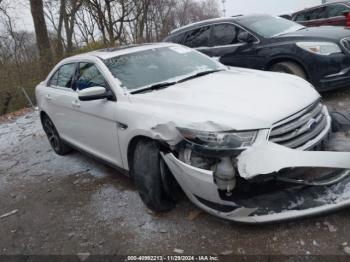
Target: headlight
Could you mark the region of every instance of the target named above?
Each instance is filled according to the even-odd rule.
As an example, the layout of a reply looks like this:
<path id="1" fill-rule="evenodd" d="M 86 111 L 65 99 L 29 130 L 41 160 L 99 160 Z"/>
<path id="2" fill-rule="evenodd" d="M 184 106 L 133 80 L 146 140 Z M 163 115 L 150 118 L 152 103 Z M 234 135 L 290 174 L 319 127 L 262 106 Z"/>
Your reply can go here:
<path id="1" fill-rule="evenodd" d="M 324 55 L 326 56 L 335 53 L 342 53 L 342 52 L 340 48 L 337 44 L 329 42 L 299 42 L 295 44 L 301 48 L 312 53 L 314 53 L 320 55 Z"/>
<path id="2" fill-rule="evenodd" d="M 235 131 L 219 132 L 207 132 L 195 130 L 184 128 L 178 128 L 179 132 L 180 132 L 184 139 L 193 144 L 198 145 L 204 147 L 208 149 L 217 150 L 224 150 L 245 148 L 251 146 L 255 142 L 258 132 L 257 130 L 251 131 L 243 131 L 239 132 Z"/>

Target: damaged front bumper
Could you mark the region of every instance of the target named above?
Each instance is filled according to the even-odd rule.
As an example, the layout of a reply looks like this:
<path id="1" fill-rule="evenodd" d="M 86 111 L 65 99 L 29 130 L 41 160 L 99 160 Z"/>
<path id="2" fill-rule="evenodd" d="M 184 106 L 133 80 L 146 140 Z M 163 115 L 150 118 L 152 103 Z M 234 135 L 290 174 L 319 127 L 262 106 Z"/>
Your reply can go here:
<path id="1" fill-rule="evenodd" d="M 169 168 L 184 191 L 191 201 L 209 213 L 229 220 L 246 223 L 261 223 L 294 219 L 333 211 L 350 205 L 350 153 L 332 152 L 316 152 L 295 150 L 269 142 L 263 142 L 253 146 L 239 155 L 237 159 L 237 167 L 240 179 L 250 186 L 248 191 L 240 190 L 230 196 L 219 190 L 214 180 L 214 172 L 198 168 L 185 163 L 177 158 L 171 153 L 163 154 L 163 157 Z M 287 169 L 308 168 L 331 168 L 336 170 L 332 178 L 321 181 L 314 186 L 306 181 L 288 180 L 283 181 L 283 171 Z M 275 178 L 255 182 L 258 178 Z"/>

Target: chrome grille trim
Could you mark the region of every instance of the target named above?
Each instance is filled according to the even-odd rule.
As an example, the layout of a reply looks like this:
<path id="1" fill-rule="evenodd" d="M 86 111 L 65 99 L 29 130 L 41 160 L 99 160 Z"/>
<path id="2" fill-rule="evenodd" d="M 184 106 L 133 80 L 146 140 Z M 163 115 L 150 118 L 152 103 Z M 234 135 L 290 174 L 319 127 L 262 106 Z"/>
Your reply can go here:
<path id="1" fill-rule="evenodd" d="M 344 38 L 340 40 L 340 42 L 343 48 L 346 49 L 347 52 L 350 52 L 350 37 L 346 37 L 348 38 Z"/>
<path id="2" fill-rule="evenodd" d="M 274 126 L 271 130 L 269 140 L 272 142 L 288 147 L 295 149 L 301 147 L 313 139 L 320 135 L 327 126 L 328 122 L 328 119 L 325 113 L 325 108 L 319 100 L 318 102 L 296 114 L 282 121 Z"/>
<path id="3" fill-rule="evenodd" d="M 309 108 L 301 113 L 302 116 L 295 121 L 290 122 L 279 127 L 273 129 L 271 132 L 270 136 L 275 136 L 283 134 L 291 131 L 303 125 L 308 122 L 311 118 L 315 118 L 316 117 L 322 112 L 323 108 L 322 104 L 318 103 L 313 108 L 309 109 Z M 305 111 L 307 111 L 310 110 L 309 112 L 305 113 Z"/>

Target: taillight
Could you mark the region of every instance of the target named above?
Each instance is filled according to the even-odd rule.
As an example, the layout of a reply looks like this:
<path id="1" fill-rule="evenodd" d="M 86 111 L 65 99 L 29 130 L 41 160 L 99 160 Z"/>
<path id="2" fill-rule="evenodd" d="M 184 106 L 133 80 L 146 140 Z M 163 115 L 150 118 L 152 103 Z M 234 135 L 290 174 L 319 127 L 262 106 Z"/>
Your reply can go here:
<path id="1" fill-rule="evenodd" d="M 350 29 L 350 12 L 348 12 L 346 16 L 347 18 L 347 27 L 349 27 Z"/>

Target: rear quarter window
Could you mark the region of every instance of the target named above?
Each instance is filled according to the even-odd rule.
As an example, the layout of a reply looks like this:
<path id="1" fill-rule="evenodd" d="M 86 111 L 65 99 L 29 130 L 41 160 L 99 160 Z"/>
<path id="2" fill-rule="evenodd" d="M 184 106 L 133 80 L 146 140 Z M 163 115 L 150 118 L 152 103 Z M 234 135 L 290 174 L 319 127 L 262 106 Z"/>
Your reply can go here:
<path id="1" fill-rule="evenodd" d="M 329 18 L 333 17 L 342 16 L 344 15 L 344 12 L 349 12 L 350 10 L 350 8 L 342 4 L 334 4 L 327 7 L 328 11 L 327 14 Z"/>

